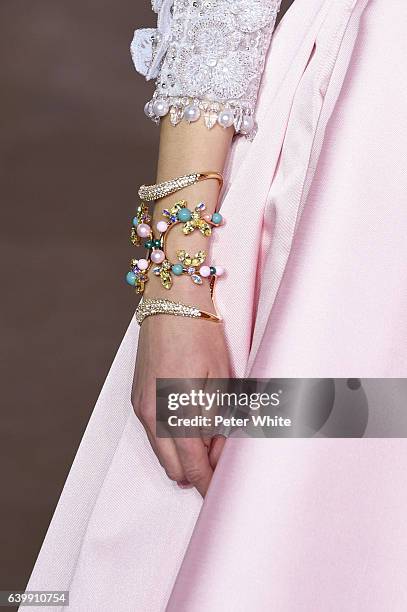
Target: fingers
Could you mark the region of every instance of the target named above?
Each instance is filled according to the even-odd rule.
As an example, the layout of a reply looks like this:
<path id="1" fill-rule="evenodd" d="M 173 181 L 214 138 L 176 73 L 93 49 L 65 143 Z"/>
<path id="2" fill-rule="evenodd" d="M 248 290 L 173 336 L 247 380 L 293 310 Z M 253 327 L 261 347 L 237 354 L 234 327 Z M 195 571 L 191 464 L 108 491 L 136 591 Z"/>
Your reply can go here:
<path id="1" fill-rule="evenodd" d="M 154 411 L 140 402 L 134 402 L 134 409 L 136 414 L 143 426 L 145 430 L 151 446 L 159 461 L 166 472 L 168 478 L 177 482 L 185 480 L 185 474 L 179 458 L 177 452 L 173 439 L 167 438 L 156 438 L 156 423 Z"/>
<path id="2" fill-rule="evenodd" d="M 206 447 L 208 453 L 209 453 L 211 445 L 211 440 L 212 440 L 211 436 L 208 436 L 202 435 L 201 438 L 205 447 Z"/>
<path id="3" fill-rule="evenodd" d="M 223 450 L 226 440 L 225 436 L 220 435 L 216 435 L 218 436 L 213 437 L 211 442 L 211 446 L 209 452 L 209 461 L 211 466 L 214 471 L 217 466 L 218 461 Z"/>
<path id="4" fill-rule="evenodd" d="M 191 484 L 196 487 L 200 494 L 204 497 L 209 486 L 213 473 L 209 460 L 207 449 L 201 439 L 193 438 L 188 439 L 176 438 L 174 441 L 184 472 L 186 480 Z"/>
<path id="5" fill-rule="evenodd" d="M 203 439 L 199 437 L 195 438 L 157 438 L 156 433 L 155 401 L 148 402 L 145 397 L 133 400 L 134 409 L 145 430 L 152 448 L 168 477 L 172 480 L 177 482 L 182 489 L 191 485 L 197 488 L 200 494 L 204 497 L 206 493 L 223 447 L 224 441 L 223 437 L 216 437 L 212 439 L 207 436 Z"/>
<path id="6" fill-rule="evenodd" d="M 168 477 L 172 480 L 178 482 L 184 481 L 187 478 L 183 467 L 177 452 L 176 446 L 173 439 L 167 438 L 155 438 L 158 454 Z"/>

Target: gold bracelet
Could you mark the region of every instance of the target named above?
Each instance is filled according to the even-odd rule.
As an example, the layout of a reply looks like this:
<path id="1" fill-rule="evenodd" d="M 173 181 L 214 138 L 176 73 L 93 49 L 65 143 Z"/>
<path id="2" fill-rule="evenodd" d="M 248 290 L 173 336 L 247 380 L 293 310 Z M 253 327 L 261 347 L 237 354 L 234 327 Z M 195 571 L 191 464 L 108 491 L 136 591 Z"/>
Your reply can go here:
<path id="1" fill-rule="evenodd" d="M 219 189 L 221 189 L 223 185 L 223 179 L 222 175 L 216 172 L 201 172 L 197 173 L 187 174 L 180 177 L 152 185 L 142 185 L 139 189 L 138 194 L 141 200 L 148 202 L 160 199 L 176 192 L 184 188 L 205 180 L 216 179 L 219 183 Z"/>
<path id="2" fill-rule="evenodd" d="M 185 317 L 198 318 L 209 321 L 219 323 L 222 319 L 216 315 L 182 303 L 160 298 L 143 298 L 137 307 L 135 313 L 138 324 L 141 325 L 144 319 L 149 316 L 160 314 L 166 314 Z"/>
<path id="3" fill-rule="evenodd" d="M 148 274 L 151 268 L 153 273 L 161 278 L 161 284 L 167 289 L 171 288 L 174 276 L 188 275 L 195 284 L 201 285 L 205 279 L 210 281 L 224 274 L 223 266 L 206 265 L 207 253 L 204 249 L 192 254 L 184 249 L 177 249 L 177 262 L 172 262 L 167 259 L 166 250 L 166 241 L 169 233 L 174 226 L 181 224 L 183 234 L 187 235 L 198 230 L 203 236 L 207 237 L 211 235 L 212 229 L 222 225 L 224 221 L 223 216 L 219 213 L 204 215 L 206 208 L 204 202 L 199 202 L 193 210 L 188 209 L 186 200 L 180 200 L 171 207 L 162 211 L 166 220 L 159 221 L 156 225 L 158 236 L 153 230 L 150 224 L 152 220 L 146 203 L 141 203 L 133 220 L 131 232 L 131 241 L 134 246 L 140 246 L 144 240 L 144 245 L 149 251 L 145 258 L 131 260 L 130 265 L 131 269 L 126 276 L 126 281 L 130 286 L 134 286 L 137 293 L 143 293 L 145 284 L 148 280 Z"/>

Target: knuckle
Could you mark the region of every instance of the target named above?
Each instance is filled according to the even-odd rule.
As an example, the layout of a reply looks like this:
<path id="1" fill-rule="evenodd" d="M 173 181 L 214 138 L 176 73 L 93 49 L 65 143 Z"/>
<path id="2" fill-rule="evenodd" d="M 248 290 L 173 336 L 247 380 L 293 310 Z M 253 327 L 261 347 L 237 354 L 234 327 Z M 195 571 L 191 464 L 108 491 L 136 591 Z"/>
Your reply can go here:
<path id="1" fill-rule="evenodd" d="M 199 483 L 203 476 L 203 470 L 196 464 L 191 463 L 191 464 L 185 466 L 184 469 L 185 476 L 188 481 L 192 484 L 194 484 Z"/>
<path id="2" fill-rule="evenodd" d="M 131 403 L 132 403 L 134 413 L 136 413 L 134 414 L 140 418 L 140 405 L 138 401 L 133 399 L 132 399 Z"/>
<path id="3" fill-rule="evenodd" d="M 138 417 L 140 416 L 141 408 L 141 401 L 139 397 L 139 396 L 132 395 L 131 400 L 132 405 L 135 413 Z"/>
<path id="4" fill-rule="evenodd" d="M 154 416 L 148 405 L 147 405 L 142 396 L 137 395 L 132 397 L 132 403 L 133 409 L 137 417 L 144 422 L 152 423 L 154 420 Z"/>
<path id="5" fill-rule="evenodd" d="M 141 417 L 143 420 L 149 423 L 154 423 L 154 414 L 149 405 L 143 402 L 144 403 L 141 403 L 139 408 Z"/>
<path id="6" fill-rule="evenodd" d="M 171 467 L 166 467 L 165 470 L 167 476 L 170 480 L 175 481 L 180 481 L 184 479 L 184 475 L 181 471 Z"/>

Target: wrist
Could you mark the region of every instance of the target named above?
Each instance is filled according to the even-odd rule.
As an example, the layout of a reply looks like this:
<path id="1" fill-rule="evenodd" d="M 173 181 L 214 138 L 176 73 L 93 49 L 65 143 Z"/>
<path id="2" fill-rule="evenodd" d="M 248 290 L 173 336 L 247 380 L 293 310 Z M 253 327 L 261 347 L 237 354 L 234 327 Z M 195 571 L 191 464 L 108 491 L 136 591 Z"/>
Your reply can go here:
<path id="1" fill-rule="evenodd" d="M 195 306 L 201 309 L 215 313 L 215 308 L 212 297 L 209 281 L 202 282 L 202 285 L 195 285 L 187 276 L 183 277 L 179 277 L 175 279 L 170 289 L 165 289 L 162 285 L 159 278 L 150 273 L 148 281 L 145 286 L 144 295 L 147 298 L 159 298 L 171 300 Z"/>

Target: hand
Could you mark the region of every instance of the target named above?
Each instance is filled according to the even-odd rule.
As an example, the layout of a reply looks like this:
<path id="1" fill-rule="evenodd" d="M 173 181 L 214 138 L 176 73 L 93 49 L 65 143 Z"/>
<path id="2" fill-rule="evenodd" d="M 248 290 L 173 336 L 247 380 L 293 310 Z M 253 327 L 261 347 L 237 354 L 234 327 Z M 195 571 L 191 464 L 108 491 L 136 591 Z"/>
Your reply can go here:
<path id="1" fill-rule="evenodd" d="M 166 315 L 154 315 L 146 318 L 141 326 L 133 385 L 132 401 L 135 412 L 145 429 L 151 445 L 160 463 L 165 470 L 169 478 L 175 481 L 182 487 L 194 485 L 203 497 L 205 495 L 225 441 L 223 437 L 207 438 L 156 438 L 156 410 L 155 406 L 156 378 L 228 378 L 230 374 L 229 359 L 222 324 L 189 318 Z"/>

